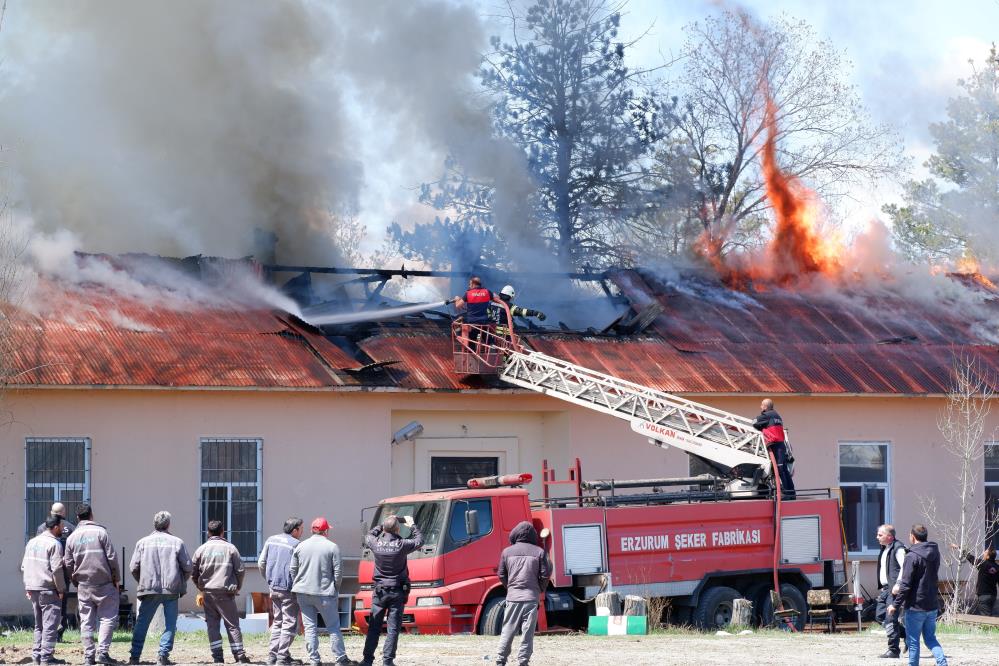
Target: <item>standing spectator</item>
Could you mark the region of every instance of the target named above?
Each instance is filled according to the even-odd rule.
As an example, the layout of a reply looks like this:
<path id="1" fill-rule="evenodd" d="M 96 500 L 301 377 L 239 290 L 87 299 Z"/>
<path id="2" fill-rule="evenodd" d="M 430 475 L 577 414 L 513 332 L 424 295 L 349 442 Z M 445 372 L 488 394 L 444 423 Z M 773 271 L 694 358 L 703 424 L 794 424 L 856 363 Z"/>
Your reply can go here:
<path id="1" fill-rule="evenodd" d="M 966 559 L 971 565 L 977 569 L 976 592 L 976 602 L 972 610 L 972 614 L 991 616 L 997 597 L 997 585 L 999 585 L 999 564 L 996 559 L 997 553 L 995 547 L 987 546 L 984 550 L 980 558 L 976 559 L 973 553 L 965 551 L 960 552 L 962 559 Z M 958 544 L 951 544 L 951 548 L 959 550 Z"/>
<path id="2" fill-rule="evenodd" d="M 889 649 L 880 657 L 885 658 L 898 658 L 900 654 L 900 641 L 904 634 L 899 619 L 898 604 L 894 604 L 894 597 L 891 590 L 900 577 L 904 560 L 907 550 L 903 544 L 897 540 L 895 528 L 889 524 L 879 526 L 876 536 L 881 548 L 878 560 L 878 581 L 880 588 L 876 610 L 876 619 L 884 626 Z M 896 611 L 889 613 L 888 607 L 896 607 Z"/>
<path id="3" fill-rule="evenodd" d="M 503 550 L 497 572 L 500 580 L 507 589 L 503 625 L 496 660 L 497 665 L 506 665 L 513 639 L 520 632 L 523 636 L 518 655 L 518 665 L 528 666 L 533 650 L 533 640 L 536 626 L 540 596 L 551 574 L 551 569 L 544 549 L 540 547 L 538 533 L 530 521 L 522 521 L 511 530 L 509 537 L 511 545 Z"/>
<path id="4" fill-rule="evenodd" d="M 56 502 L 51 505 L 50 511 L 50 515 L 59 515 L 62 520 L 62 532 L 59 540 L 65 553 L 65 548 L 68 537 L 71 535 L 75 527 L 72 523 L 67 520 L 66 509 L 63 503 Z M 58 630 L 58 640 L 62 641 L 63 635 L 69 625 L 70 615 L 67 611 L 67 607 L 69 596 L 68 592 L 71 581 L 67 572 L 66 575 L 65 586 L 67 592 L 63 594 L 61 602 L 61 613 L 60 626 Z M 47 530 L 46 526 L 46 520 L 37 526 L 36 535 L 41 534 Z"/>
<path id="5" fill-rule="evenodd" d="M 136 621 L 133 629 L 129 664 L 139 664 L 148 628 L 157 609 L 162 605 L 165 628 L 160 640 L 157 663 L 161 666 L 171 666 L 169 657 L 172 650 L 178 615 L 178 599 L 186 593 L 186 582 L 193 569 L 193 564 L 183 541 L 170 533 L 171 515 L 168 511 L 158 511 L 154 517 L 154 532 L 137 542 L 130 563 L 130 571 L 137 583 L 136 596 L 139 602 Z"/>
<path id="6" fill-rule="evenodd" d="M 393 666 L 397 648 L 398 638 L 402 625 L 402 615 L 411 587 L 408 568 L 408 555 L 423 545 L 423 534 L 410 516 L 404 516 L 403 523 L 412 530 L 411 538 L 401 538 L 399 520 L 396 516 L 390 516 L 365 536 L 364 545 L 372 551 L 374 563 L 372 605 L 364 648 L 362 665 L 372 666 L 383 623 L 387 620 L 387 635 L 382 654 L 384 666 Z"/>
<path id="7" fill-rule="evenodd" d="M 761 403 L 761 412 L 753 424 L 754 428 L 762 432 L 765 444 L 768 450 L 772 455 L 777 469 L 775 471 L 779 478 L 781 488 L 782 500 L 795 500 L 796 494 L 793 479 L 789 466 L 794 461 L 788 452 L 782 418 L 775 410 L 773 399 L 764 399 Z"/>
<path id="8" fill-rule="evenodd" d="M 258 559 L 258 568 L 268 584 L 270 595 L 272 614 L 272 625 L 267 664 L 292 664 L 290 648 L 297 632 L 299 608 L 296 598 L 292 592 L 292 580 L 290 574 L 290 568 L 293 551 L 300 542 L 303 526 L 303 519 L 293 516 L 285 521 L 282 533 L 269 537 L 265 543 Z"/>
<path id="9" fill-rule="evenodd" d="M 27 543 L 21 566 L 26 596 L 32 603 L 35 625 L 31 660 L 35 664 L 63 664 L 67 662 L 54 657 L 54 651 L 58 638 L 58 630 L 61 617 L 61 601 L 65 593 L 66 586 L 63 562 L 63 548 L 59 540 L 62 526 L 62 517 L 58 514 L 51 514 L 44 523 L 45 530 Z"/>
<path id="10" fill-rule="evenodd" d="M 118 624 L 121 573 L 115 549 L 105 528 L 94 521 L 92 508 L 89 503 L 82 503 L 76 508 L 77 527 L 67 540 L 64 557 L 64 568 L 77 589 L 81 636 L 86 664 L 117 664 L 109 655 L 113 633 Z M 94 634 L 99 630 L 98 642 L 95 647 Z"/>
<path id="11" fill-rule="evenodd" d="M 317 666 L 322 663 L 319 650 L 318 627 L 318 614 L 322 615 L 331 640 L 331 648 L 335 664 L 354 664 L 347 656 L 339 621 L 338 592 L 342 579 L 341 556 L 338 546 L 327 538 L 330 527 L 325 517 L 317 517 L 311 524 L 312 537 L 298 544 L 293 550 L 289 570 L 292 586 L 302 613 L 305 632 L 306 647 L 312 664 Z"/>
<path id="12" fill-rule="evenodd" d="M 905 558 L 901 576 L 892 591 L 896 598 L 896 603 L 905 608 L 905 625 L 908 656 L 910 666 L 918 666 L 920 649 L 920 635 L 932 653 L 938 666 L 946 666 L 948 662 L 942 648 L 935 635 L 936 621 L 939 606 L 938 597 L 938 572 L 940 564 L 940 555 L 936 542 L 927 542 L 928 532 L 925 526 L 917 524 L 912 527 L 910 534 L 911 547 Z M 891 605 L 888 612 L 895 612 L 899 608 Z"/>
<path id="13" fill-rule="evenodd" d="M 244 648 L 235 598 L 241 588 L 245 572 L 242 560 L 237 548 L 223 538 L 224 530 L 222 520 L 209 520 L 207 526 L 208 540 L 196 550 L 192 559 L 193 563 L 192 580 L 202 594 L 211 653 L 215 663 L 224 663 L 220 622 L 225 625 L 232 653 L 237 663 L 250 663 Z"/>

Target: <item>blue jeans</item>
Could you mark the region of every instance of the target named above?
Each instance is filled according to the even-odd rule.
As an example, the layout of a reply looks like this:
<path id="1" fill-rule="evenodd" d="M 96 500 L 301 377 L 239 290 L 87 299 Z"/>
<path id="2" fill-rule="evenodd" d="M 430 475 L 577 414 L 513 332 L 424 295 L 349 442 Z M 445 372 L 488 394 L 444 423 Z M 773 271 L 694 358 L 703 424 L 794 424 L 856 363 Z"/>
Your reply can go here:
<path id="1" fill-rule="evenodd" d="M 938 666 L 947 666 L 947 661 L 942 648 L 935 635 L 937 611 L 918 611 L 906 608 L 905 617 L 906 641 L 908 648 L 908 657 L 910 666 L 917 666 L 919 661 L 920 642 L 921 635 L 926 645 L 932 652 Z"/>
<path id="2" fill-rule="evenodd" d="M 178 595 L 161 595 L 155 594 L 143 596 L 139 598 L 140 603 L 132 638 L 130 656 L 137 659 L 141 656 L 142 651 L 149 626 L 158 607 L 162 604 L 164 612 L 165 629 L 161 637 L 158 656 L 169 656 L 173 647 L 178 615 Z"/>

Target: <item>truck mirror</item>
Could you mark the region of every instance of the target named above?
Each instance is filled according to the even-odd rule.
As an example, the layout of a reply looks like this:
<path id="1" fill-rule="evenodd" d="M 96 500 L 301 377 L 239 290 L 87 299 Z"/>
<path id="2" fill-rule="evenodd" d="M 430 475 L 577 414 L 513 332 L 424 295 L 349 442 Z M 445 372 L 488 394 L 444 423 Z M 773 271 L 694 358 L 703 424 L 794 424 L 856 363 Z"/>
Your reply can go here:
<path id="1" fill-rule="evenodd" d="M 467 510 L 465 514 L 465 528 L 466 534 L 470 537 L 477 536 L 479 533 L 479 525 L 478 521 L 477 510 Z"/>

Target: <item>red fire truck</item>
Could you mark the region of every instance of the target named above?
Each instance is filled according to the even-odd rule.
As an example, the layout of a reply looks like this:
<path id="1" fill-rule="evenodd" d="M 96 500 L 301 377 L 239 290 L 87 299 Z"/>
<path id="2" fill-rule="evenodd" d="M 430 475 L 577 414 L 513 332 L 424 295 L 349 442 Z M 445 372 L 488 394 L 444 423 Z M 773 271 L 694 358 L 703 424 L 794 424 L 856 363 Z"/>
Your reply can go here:
<path id="1" fill-rule="evenodd" d="M 470 480 L 467 488 L 425 492 L 382 500 L 371 517 L 373 525 L 389 515 L 412 516 L 424 533 L 425 545 L 410 557 L 412 592 L 404 612 L 404 629 L 414 633 L 499 633 L 505 592 L 496 575 L 499 556 L 514 525 L 526 519 L 549 531 L 546 543 L 555 569 L 538 618 L 541 631 L 552 625 L 583 628 L 597 593 L 607 590 L 669 600 L 673 621 L 711 628 L 729 623 L 736 598 L 751 599 L 762 622 L 773 623 L 775 606 L 798 611 L 796 623 L 803 624 L 806 610 L 805 594 L 810 587 L 837 588 L 845 582 L 845 552 L 839 498 L 830 491 L 798 491 L 795 502 L 782 502 L 778 478 L 761 436 L 747 418 L 589 370 L 525 348 L 514 333 L 509 316 L 504 336 L 493 327 L 456 323 L 453 329 L 455 370 L 462 373 L 494 373 L 507 382 L 630 421 L 632 429 L 662 448 L 673 446 L 704 462 L 715 474 L 689 478 L 583 482 L 578 458 L 567 479 L 559 481 L 545 463 L 542 499 L 532 502 L 519 486 L 530 481 L 530 474 Z M 364 632 L 371 606 L 372 559 L 365 550 L 359 570 L 361 591 L 356 599 L 355 620 Z M 570 483 L 570 495 L 555 498 L 550 487 Z"/>

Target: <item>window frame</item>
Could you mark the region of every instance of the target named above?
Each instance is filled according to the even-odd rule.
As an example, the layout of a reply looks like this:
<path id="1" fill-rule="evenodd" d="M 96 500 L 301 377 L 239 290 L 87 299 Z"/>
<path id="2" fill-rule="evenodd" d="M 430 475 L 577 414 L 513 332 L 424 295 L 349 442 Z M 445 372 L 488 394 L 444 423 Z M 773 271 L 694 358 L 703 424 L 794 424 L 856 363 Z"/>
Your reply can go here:
<path id="1" fill-rule="evenodd" d="M 199 499 L 200 544 L 207 541 L 207 516 L 204 492 L 206 488 L 226 488 L 226 510 L 225 529 L 231 540 L 233 501 L 233 487 L 247 488 L 251 487 L 256 489 L 256 496 L 254 502 L 256 506 L 255 552 L 251 554 L 240 552 L 242 561 L 256 562 L 263 545 L 263 495 L 262 488 L 263 438 L 257 437 L 200 437 L 199 442 Z M 255 444 L 256 468 L 256 481 L 204 481 L 204 449 L 206 444 L 223 444 L 232 443 Z"/>
<path id="2" fill-rule="evenodd" d="M 985 441 L 983 448 L 983 465 L 982 472 L 983 488 L 984 518 L 984 526 L 987 535 L 988 531 L 990 518 L 994 515 L 996 520 L 999 520 L 999 480 L 993 481 L 987 479 L 986 459 L 987 461 L 986 451 L 991 447 L 996 447 L 999 451 L 999 441 Z M 991 513 L 993 509 L 989 506 L 988 495 L 989 489 L 994 489 L 995 497 L 993 498 L 996 503 L 995 514 Z M 990 540 L 994 548 L 999 546 L 999 528 L 991 536 Z"/>
<path id="3" fill-rule="evenodd" d="M 866 488 L 883 488 L 885 492 L 885 512 L 883 523 L 890 524 L 892 511 L 892 442 L 888 440 L 840 440 L 837 446 L 837 478 L 838 486 L 841 490 L 848 487 L 861 489 L 861 513 L 862 519 L 866 512 L 862 510 L 866 503 Z M 842 481 L 841 448 L 845 446 L 883 446 L 885 450 L 885 482 Z M 861 557 L 875 556 L 879 553 L 880 547 L 857 550 L 848 550 L 848 555 Z M 864 528 L 870 531 L 872 527 L 876 530 L 877 526 L 861 525 L 861 536 L 862 542 L 868 538 Z"/>
<path id="4" fill-rule="evenodd" d="M 91 455 L 92 443 L 90 437 L 38 437 L 33 436 L 24 438 L 24 508 L 25 542 L 36 536 L 37 524 L 30 524 L 32 521 L 29 503 L 33 501 L 28 498 L 30 488 L 51 488 L 55 491 L 52 500 L 48 503 L 62 502 L 61 491 L 68 490 L 82 491 L 82 501 L 90 503 L 91 499 Z M 34 443 L 59 444 L 82 444 L 84 456 L 83 483 L 63 483 L 29 482 L 29 447 Z M 74 507 L 67 507 L 71 512 Z"/>
<path id="5" fill-rule="evenodd" d="M 433 486 L 433 477 L 434 461 L 437 459 L 445 460 L 464 459 L 485 459 L 495 461 L 496 476 L 504 474 L 502 456 L 493 452 L 442 452 L 438 451 L 432 453 L 428 456 L 430 484 L 428 490 L 444 490 L 449 488 L 453 489 L 455 486 L 444 487 L 435 489 Z"/>

